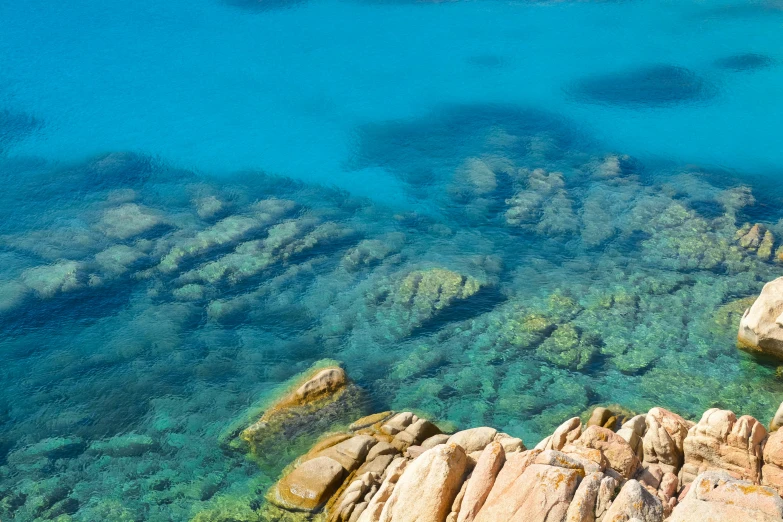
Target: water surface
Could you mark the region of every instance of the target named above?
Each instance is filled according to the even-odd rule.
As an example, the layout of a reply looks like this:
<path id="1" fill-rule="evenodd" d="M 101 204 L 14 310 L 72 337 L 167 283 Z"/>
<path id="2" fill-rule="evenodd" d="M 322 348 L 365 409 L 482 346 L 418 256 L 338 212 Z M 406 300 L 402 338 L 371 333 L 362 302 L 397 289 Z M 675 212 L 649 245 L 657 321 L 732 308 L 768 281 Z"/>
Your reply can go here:
<path id="1" fill-rule="evenodd" d="M 783 70 L 779 44 L 783 11 L 775 2 L 584 2 L 234 1 L 204 0 L 115 4 L 86 0 L 60 6 L 36 0 L 0 5 L 0 323 L 0 518 L 21 520 L 252 520 L 268 483 L 302 448 L 302 442 L 255 461 L 221 448 L 218 436 L 252 404 L 319 359 L 338 359 L 366 393 L 366 410 L 413 409 L 456 427 L 491 424 L 533 444 L 564 420 L 599 404 L 618 404 L 637 413 L 659 404 L 693 419 L 710 406 L 729 408 L 767 421 L 783 397 L 775 361 L 759 359 L 734 347 L 739 316 L 764 283 L 781 274 L 781 138 Z M 762 247 L 744 248 L 742 237 L 754 222 L 770 232 Z"/>

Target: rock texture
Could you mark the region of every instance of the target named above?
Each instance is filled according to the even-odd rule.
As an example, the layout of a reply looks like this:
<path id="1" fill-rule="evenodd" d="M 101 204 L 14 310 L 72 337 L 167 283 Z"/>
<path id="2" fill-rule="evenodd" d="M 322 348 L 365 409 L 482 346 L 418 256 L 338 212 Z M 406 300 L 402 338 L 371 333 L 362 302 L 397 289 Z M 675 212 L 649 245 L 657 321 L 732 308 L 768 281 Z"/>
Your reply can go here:
<path id="1" fill-rule="evenodd" d="M 693 481 L 698 474 L 710 470 L 726 470 L 736 477 L 759 483 L 761 476 L 762 451 L 761 445 L 768 433 L 762 424 L 752 417 L 744 415 L 738 419 L 732 411 L 713 408 L 704 413 L 700 421 L 690 429 L 684 443 L 685 462 L 681 472 L 681 481 L 686 485 Z"/>
<path id="2" fill-rule="evenodd" d="M 576 417 L 565 422 L 531 451 L 521 441 L 490 427 L 477 427 L 444 436 L 436 425 L 409 412 L 377 414 L 355 421 L 347 432 L 328 435 L 290 468 L 267 495 L 272 504 L 313 521 L 338 522 L 603 522 L 764 521 L 783 520 L 783 429 L 769 435 L 762 424 L 750 416 L 738 417 L 729 410 L 710 409 L 696 424 L 660 407 L 641 415 L 618 415 L 604 408 L 596 408 L 586 426 Z"/>
<path id="3" fill-rule="evenodd" d="M 292 441 L 300 435 L 325 430 L 337 420 L 343 418 L 347 421 L 360 410 L 361 390 L 349 380 L 344 370 L 332 361 L 322 361 L 293 379 L 286 387 L 288 392 L 279 397 L 260 406 L 252 408 L 221 435 L 221 443 L 225 448 L 238 449 L 248 449 L 262 459 L 265 453 L 276 451 L 276 447 L 290 445 Z"/>
<path id="4" fill-rule="evenodd" d="M 740 345 L 747 348 L 764 352 L 779 357 L 783 357 L 783 312 L 783 276 L 764 285 L 760 295 L 749 309 L 745 311 L 740 323 L 738 338 Z"/>

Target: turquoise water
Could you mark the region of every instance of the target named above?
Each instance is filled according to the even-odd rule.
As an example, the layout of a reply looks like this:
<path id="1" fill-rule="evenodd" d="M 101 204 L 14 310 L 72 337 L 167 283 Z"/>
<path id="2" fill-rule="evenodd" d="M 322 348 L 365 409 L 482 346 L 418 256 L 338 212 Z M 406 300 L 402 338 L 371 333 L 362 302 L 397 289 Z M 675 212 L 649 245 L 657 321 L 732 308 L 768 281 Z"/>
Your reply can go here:
<path id="1" fill-rule="evenodd" d="M 255 462 L 220 447 L 218 435 L 248 407 L 320 358 L 337 358 L 366 393 L 366 410 L 413 409 L 456 426 L 491 424 L 534 443 L 563 420 L 598 404 L 618 403 L 635 412 L 660 404 L 693 418 L 714 405 L 768 419 L 783 399 L 777 364 L 736 350 L 734 342 L 740 313 L 765 282 L 782 274 L 776 251 L 783 244 L 782 169 L 783 5 L 776 2 L 469 2 L 221 0 L 115 3 L 84 1 L 60 5 L 35 1 L 0 4 L 0 389 L 0 520 L 252 520 L 267 485 L 300 447 Z M 745 249 L 737 240 L 744 224 L 759 222 L 770 231 L 771 249 Z"/>

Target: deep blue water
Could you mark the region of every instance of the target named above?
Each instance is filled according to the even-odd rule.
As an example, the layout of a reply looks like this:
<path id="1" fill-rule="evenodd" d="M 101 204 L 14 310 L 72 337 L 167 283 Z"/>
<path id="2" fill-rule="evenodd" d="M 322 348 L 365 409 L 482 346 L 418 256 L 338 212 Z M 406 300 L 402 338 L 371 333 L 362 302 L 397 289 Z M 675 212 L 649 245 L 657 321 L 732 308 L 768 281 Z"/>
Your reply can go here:
<path id="1" fill-rule="evenodd" d="M 320 358 L 339 359 L 366 393 L 366 409 L 414 409 L 455 426 L 491 424 L 534 443 L 563 420 L 598 404 L 618 403 L 635 412 L 660 404 L 692 418 L 708 407 L 723 406 L 767 420 L 783 398 L 775 363 L 736 350 L 734 342 L 739 314 L 766 281 L 781 274 L 783 122 L 783 5 L 778 2 L 556 2 L 344 0 L 208 0 L 114 3 L 86 0 L 61 4 L 32 0 L 0 3 L 0 496 L 2 520 L 191 520 L 220 520 L 214 509 L 250 521 L 267 484 L 301 447 L 296 444 L 257 463 L 220 448 L 217 436 L 250 405 Z M 738 241 L 744 224 L 758 222 L 770 230 L 771 251 L 744 249 Z"/>

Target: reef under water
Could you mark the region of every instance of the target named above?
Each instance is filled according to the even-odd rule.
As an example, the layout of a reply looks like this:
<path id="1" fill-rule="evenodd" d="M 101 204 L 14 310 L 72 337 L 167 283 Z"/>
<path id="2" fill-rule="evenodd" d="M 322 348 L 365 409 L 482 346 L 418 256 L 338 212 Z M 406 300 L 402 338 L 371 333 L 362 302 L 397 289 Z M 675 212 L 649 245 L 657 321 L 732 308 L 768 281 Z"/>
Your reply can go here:
<path id="1" fill-rule="evenodd" d="M 268 485 L 327 428 L 321 425 L 247 454 L 229 441 L 303 372 L 328 360 L 341 364 L 352 383 L 346 422 L 373 411 L 409 411 L 451 427 L 489 425 L 533 445 L 565 420 L 598 405 L 619 405 L 628 414 L 662 406 L 691 419 L 716 406 L 768 420 L 783 398 L 780 361 L 736 349 L 738 320 L 763 286 L 783 270 L 783 191 L 780 187 L 781 60 L 777 50 L 783 13 L 778 1 L 725 2 L 438 2 L 326 0 L 139 0 L 130 4 L 83 0 L 67 6 L 34 0 L 0 5 L 0 521 L 254 521 Z"/>
<path id="2" fill-rule="evenodd" d="M 631 157 L 595 150 L 545 117 L 473 117 L 476 113 L 503 115 L 496 108 L 450 107 L 425 122 L 390 123 L 363 130 L 358 159 L 368 164 L 389 163 L 415 194 L 428 190 L 433 211 L 404 211 L 341 191 L 260 172 L 239 173 L 227 180 L 174 168 L 159 160 L 132 153 L 113 153 L 68 166 L 6 158 L 0 169 L 14 190 L 0 192 L 2 258 L 0 314 L 4 363 L 0 371 L 0 516 L 21 520 L 252 520 L 265 489 L 287 463 L 306 447 L 303 442 L 253 459 L 219 445 L 220 435 L 243 411 L 290 378 L 324 357 L 339 360 L 363 392 L 365 411 L 412 408 L 454 425 L 490 424 L 532 443 L 593 404 L 619 403 L 633 412 L 659 405 L 693 416 L 715 405 L 768 419 L 783 393 L 774 365 L 734 347 L 738 318 L 765 281 L 779 274 L 782 225 L 778 193 L 757 193 L 738 178 L 710 184 L 708 173 L 686 166 L 651 167 Z M 417 147 L 408 166 L 390 161 L 390 144 Z M 457 138 L 449 151 L 416 137 L 437 135 L 449 128 Z M 439 170 L 418 180 L 405 172 L 412 165 Z M 759 241 L 750 239 L 751 220 L 762 223 Z"/>

